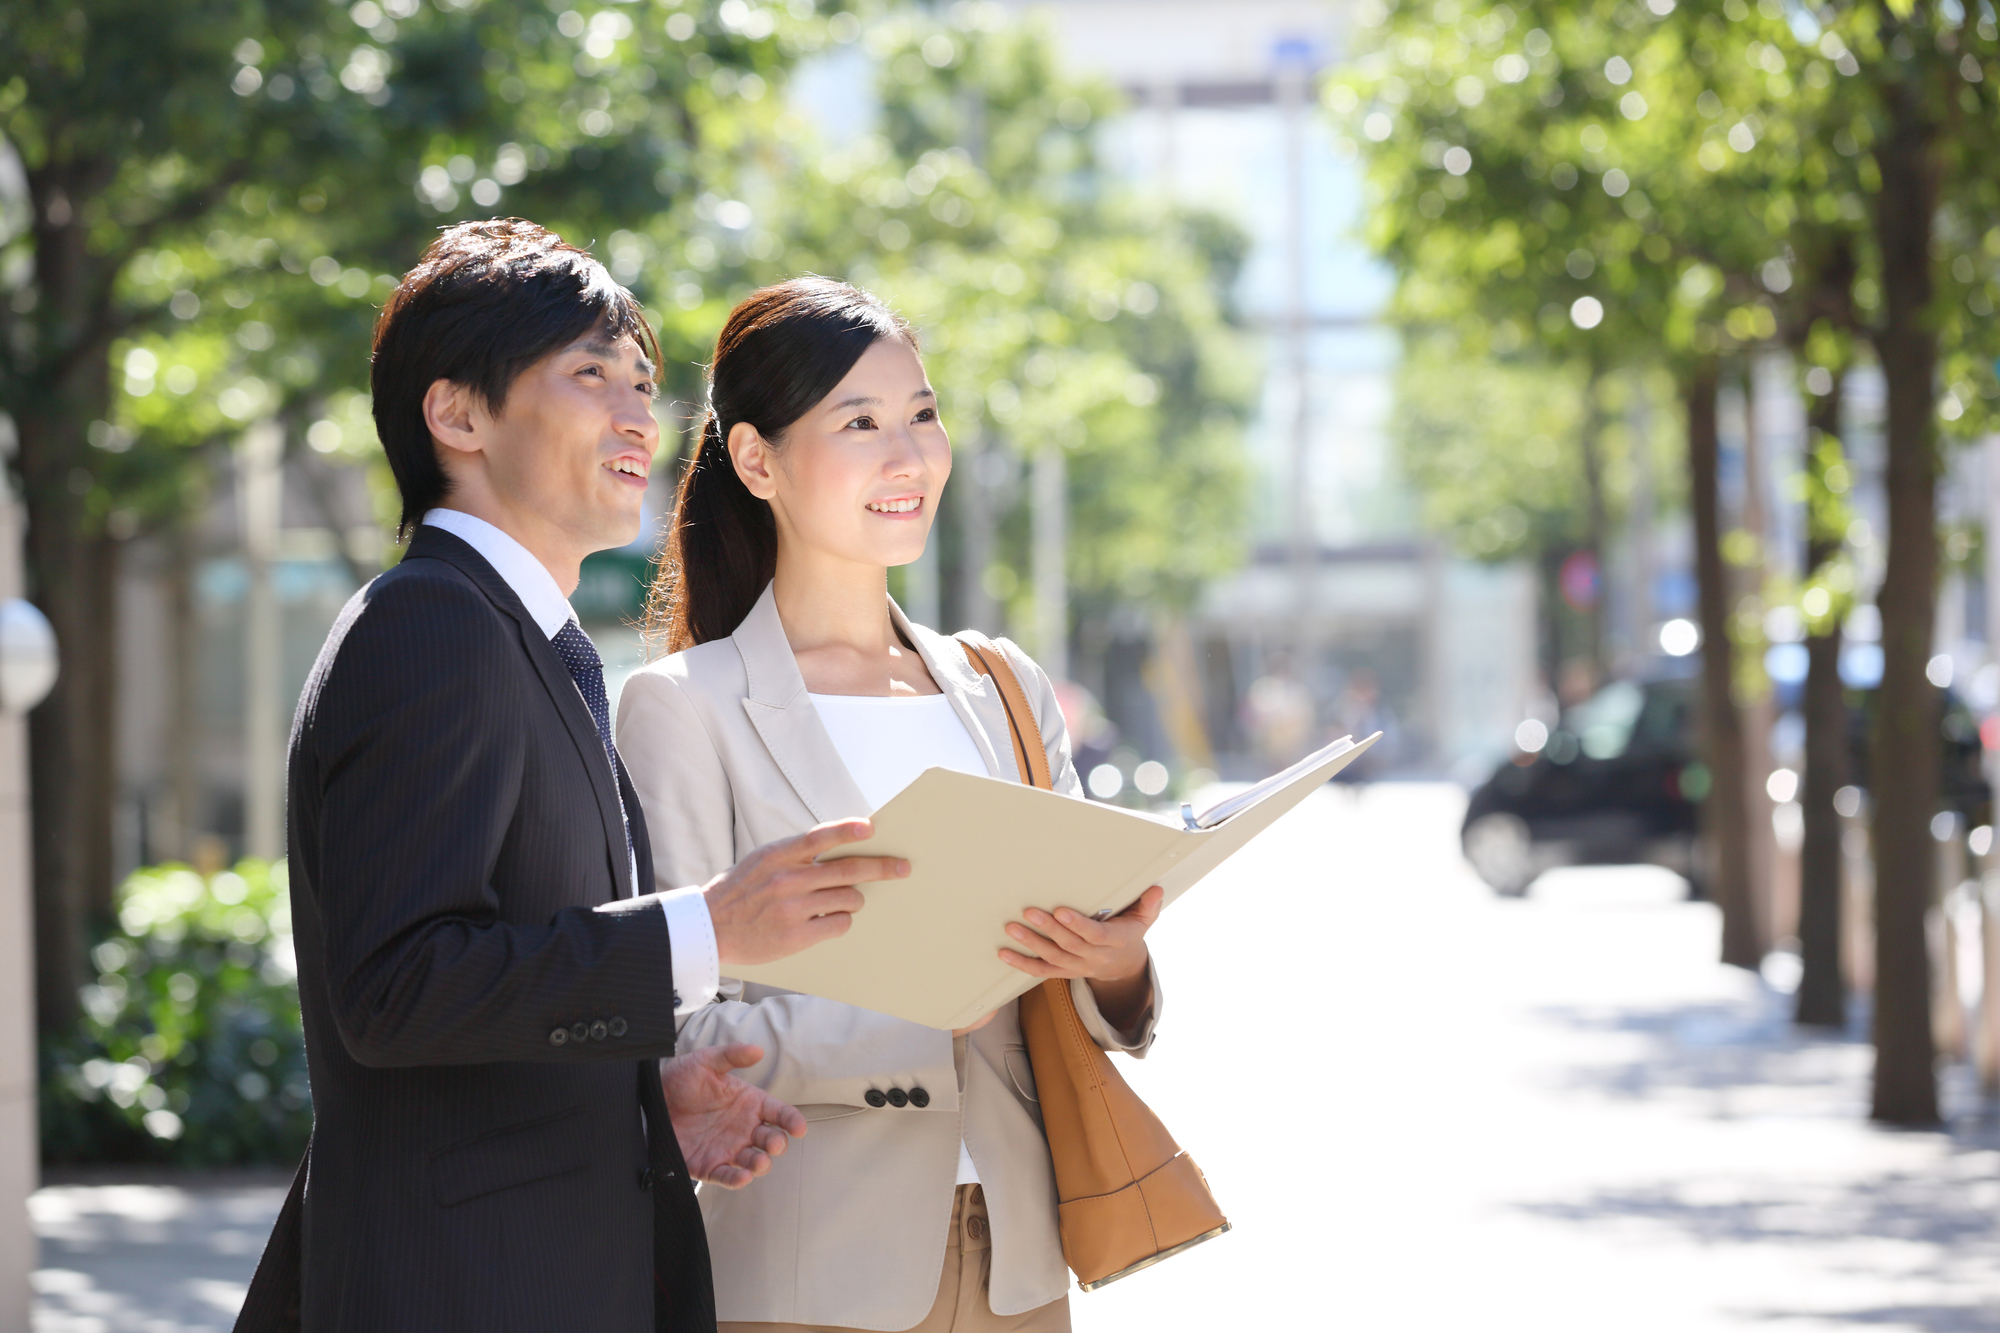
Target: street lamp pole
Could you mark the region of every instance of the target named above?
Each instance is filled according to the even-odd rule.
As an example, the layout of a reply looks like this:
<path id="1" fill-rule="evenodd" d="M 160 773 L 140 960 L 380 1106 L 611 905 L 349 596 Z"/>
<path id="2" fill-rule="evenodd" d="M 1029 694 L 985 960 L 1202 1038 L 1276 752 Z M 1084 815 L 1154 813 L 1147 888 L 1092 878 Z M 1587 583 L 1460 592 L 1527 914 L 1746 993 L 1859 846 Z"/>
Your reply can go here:
<path id="1" fill-rule="evenodd" d="M 1294 634 L 1297 675 L 1310 689 L 1316 675 L 1312 659 L 1315 637 L 1314 608 L 1318 553 L 1311 492 L 1311 446 L 1309 330 L 1305 180 L 1306 101 L 1310 85 L 1310 51 L 1296 42 L 1281 42 L 1277 51 L 1276 92 L 1283 124 L 1287 225 L 1287 324 L 1293 394 L 1290 427 L 1290 560 L 1296 595 Z"/>
<path id="2" fill-rule="evenodd" d="M 34 1019 L 35 1007 L 26 711 L 45 696 L 54 679 L 54 638 L 41 614 L 23 600 L 20 514 L 4 472 L 0 470 L 0 1333 L 28 1333 L 31 1316 L 31 1279 L 39 1253 L 27 1211 L 27 1200 L 38 1181 L 37 1084 Z"/>
<path id="3" fill-rule="evenodd" d="M 1068 517 L 1066 459 L 1062 443 L 1053 441 L 1044 444 L 1032 463 L 1032 578 L 1034 594 L 1036 654 L 1040 665 L 1054 680 L 1065 680 L 1070 675 L 1067 662 L 1069 610 L 1066 570 Z"/>

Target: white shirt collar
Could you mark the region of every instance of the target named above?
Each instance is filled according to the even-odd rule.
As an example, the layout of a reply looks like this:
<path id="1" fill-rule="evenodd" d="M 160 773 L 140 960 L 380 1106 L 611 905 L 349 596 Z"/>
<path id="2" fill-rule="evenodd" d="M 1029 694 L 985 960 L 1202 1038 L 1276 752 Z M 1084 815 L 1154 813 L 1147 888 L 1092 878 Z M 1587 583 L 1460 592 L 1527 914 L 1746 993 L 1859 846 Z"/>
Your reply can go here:
<path id="1" fill-rule="evenodd" d="M 551 640 L 576 614 L 548 569 L 519 542 L 497 526 L 472 515 L 447 508 L 434 508 L 425 513 L 421 523 L 442 529 L 466 542 L 495 569 L 523 604 L 539 629 Z"/>

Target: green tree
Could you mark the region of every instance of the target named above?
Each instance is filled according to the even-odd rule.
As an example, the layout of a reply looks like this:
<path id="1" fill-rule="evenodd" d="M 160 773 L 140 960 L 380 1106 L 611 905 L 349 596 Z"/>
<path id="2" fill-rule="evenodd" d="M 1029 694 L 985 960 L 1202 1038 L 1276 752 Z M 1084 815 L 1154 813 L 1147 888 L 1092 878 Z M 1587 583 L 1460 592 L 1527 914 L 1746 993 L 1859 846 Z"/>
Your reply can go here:
<path id="1" fill-rule="evenodd" d="M 1019 462 L 1048 449 L 1064 454 L 1071 519 L 1067 566 L 1077 614 L 1100 617 L 1118 603 L 1184 608 L 1205 580 L 1238 558 L 1245 498 L 1241 437 L 1255 378 L 1226 298 L 1246 246 L 1237 230 L 1212 215 L 1172 213 L 1122 193 L 1096 159 L 1091 127 L 1117 106 L 1111 91 L 1061 72 L 1052 35 L 1039 19 L 1014 20 L 997 6 L 959 5 L 946 20 L 913 12 L 882 21 L 866 38 L 879 63 L 880 132 L 805 165 L 807 188 L 764 187 L 793 244 L 781 257 L 784 269 L 839 272 L 880 292 L 918 325 L 960 462 L 946 512 L 963 521 L 977 474 L 998 475 L 1003 493 Z M 1013 502 L 1000 517 L 997 546 L 978 575 L 1018 625 L 1032 624 L 1027 505 Z M 941 533 L 948 564 L 970 560 L 960 520 Z"/>
<path id="2" fill-rule="evenodd" d="M 1598 3 L 1378 8 L 1372 50 L 1329 99 L 1370 147 L 1370 176 L 1378 197 L 1371 238 L 1400 273 L 1397 309 L 1407 322 L 1476 329 L 1478 338 L 1510 349 L 1531 338 L 1542 353 L 1594 382 L 1625 366 L 1669 367 L 1685 401 L 1704 638 L 1704 735 L 1714 784 L 1702 811 L 1712 853 L 1710 888 L 1725 912 L 1724 959 L 1754 967 L 1764 947 L 1750 872 L 1742 734 L 1735 694 L 1744 684 L 1732 653 L 1733 581 L 1722 561 L 1716 495 L 1715 397 L 1723 354 L 1769 337 L 1776 327 L 1761 269 L 1783 243 L 1771 233 L 1771 171 L 1747 154 L 1699 157 L 1708 130 L 1691 35 L 1653 10 L 1621 0 Z M 1602 425 L 1591 413 L 1577 431 L 1577 466 L 1585 480 L 1603 477 Z M 1585 539 L 1601 550 L 1609 511 L 1601 480 L 1581 494 Z"/>
<path id="3" fill-rule="evenodd" d="M 1576 338 L 1559 320 L 1567 276 L 1600 284 L 1598 336 L 1625 356 L 1658 356 L 1677 368 L 1687 403 L 1716 788 L 1707 808 L 1725 826 L 1740 794 L 1725 790 L 1729 743 L 1730 627 L 1744 622 L 1727 590 L 1714 502 L 1715 399 L 1720 356 L 1781 334 L 1830 378 L 1846 364 L 1844 337 L 1869 341 L 1889 383 L 1890 567 L 1879 595 L 1888 660 L 1875 748 L 1878 956 L 1876 1116 L 1903 1124 L 1936 1118 L 1923 921 L 1932 890 L 1931 820 L 1939 766 L 1934 694 L 1926 683 L 1936 562 L 1937 418 L 1961 431 L 1986 418 L 1994 391 L 1983 311 L 1991 311 L 1993 183 L 1972 165 L 1993 159 L 1995 22 L 1990 9 L 1902 0 L 1803 7 L 1743 0 L 1464 7 L 1447 4 L 1390 13 L 1375 67 L 1353 88 L 1352 115 L 1384 145 L 1375 168 L 1391 204 L 1379 236 L 1414 294 L 1459 317 L 1515 314 L 1547 292 L 1539 332 L 1559 346 Z M 1845 464 L 1824 445 L 1834 418 L 1822 410 L 1810 481 L 1818 525 L 1807 609 L 1822 628 L 1836 613 L 1842 562 L 1828 530 Z M 1719 839 L 1726 959 L 1754 962 L 1755 931 L 1744 932 L 1731 836 Z M 1838 649 L 1815 651 L 1824 672 Z"/>
<path id="4" fill-rule="evenodd" d="M 1874 1014 L 1876 1058 L 1872 1115 L 1893 1124 L 1930 1124 L 1938 1119 L 1926 920 L 1936 891 L 1936 844 L 1929 832 L 1939 795 L 1941 717 L 1927 672 L 1934 636 L 1935 588 L 1940 571 L 1935 491 L 1941 475 L 1940 416 L 1957 423 L 1990 415 L 1970 410 L 1993 397 L 1991 324 L 1965 320 L 1966 304 L 1941 298 L 1992 274 L 1992 260 L 1972 263 L 1980 233 L 2000 217 L 1989 166 L 2000 151 L 2000 108 L 1992 84 L 2000 74 L 2000 30 L 1989 5 L 1973 12 L 1956 3 L 1887 0 L 1844 6 L 1829 29 L 1861 65 L 1854 120 L 1866 133 L 1874 180 L 1869 201 L 1881 303 L 1866 325 L 1887 386 L 1888 557 L 1879 594 L 1885 664 L 1871 755 L 1876 883 L 1877 979 Z M 1940 373 L 1948 363 L 1964 375 L 1941 394 Z M 1983 392 L 1970 392 L 1974 363 Z"/>
<path id="5" fill-rule="evenodd" d="M 45 1025 L 72 1017 L 87 922 L 109 915 L 114 700 L 112 586 L 120 542 L 144 524 L 167 524 L 197 499 L 206 451 L 256 416 L 286 422 L 295 441 L 323 420 L 322 444 L 364 421 L 347 395 L 363 386 L 373 308 L 439 223 L 497 212 L 529 213 L 587 243 L 634 218 L 694 218 L 701 195 L 773 116 L 773 84 L 798 55 L 855 28 L 853 16 L 813 19 L 804 0 L 780 10 L 694 0 L 584 15 L 514 0 L 367 0 L 344 9 L 294 0 L 208 0 L 167 8 L 110 0 L 64 5 L 27 0 L 0 10 L 0 137 L 22 165 L 27 194 L 10 213 L 4 246 L 10 298 L 0 310 L 0 409 L 12 417 L 18 444 L 12 466 L 30 515 L 27 561 L 32 594 L 55 623 L 65 662 L 63 682 L 33 718 L 39 1002 Z M 642 265 L 613 240 L 613 270 L 637 280 Z"/>

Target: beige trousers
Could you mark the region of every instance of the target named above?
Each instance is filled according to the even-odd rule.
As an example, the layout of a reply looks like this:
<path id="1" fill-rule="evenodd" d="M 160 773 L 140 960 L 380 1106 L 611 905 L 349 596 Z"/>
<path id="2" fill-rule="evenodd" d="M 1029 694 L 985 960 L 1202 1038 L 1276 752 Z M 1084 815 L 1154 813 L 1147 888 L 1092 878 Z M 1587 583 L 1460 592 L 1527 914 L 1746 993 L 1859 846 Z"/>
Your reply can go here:
<path id="1" fill-rule="evenodd" d="M 989 1220 L 981 1186 L 963 1184 L 957 1188 L 953 1216 L 947 1240 L 937 1298 L 929 1314 L 908 1333 L 1071 1333 L 1067 1296 L 1020 1314 L 1003 1316 L 992 1313 L 988 1299 L 991 1259 Z M 852 1333 L 840 1327 L 789 1323 L 723 1321 L 718 1324 L 719 1333 Z"/>

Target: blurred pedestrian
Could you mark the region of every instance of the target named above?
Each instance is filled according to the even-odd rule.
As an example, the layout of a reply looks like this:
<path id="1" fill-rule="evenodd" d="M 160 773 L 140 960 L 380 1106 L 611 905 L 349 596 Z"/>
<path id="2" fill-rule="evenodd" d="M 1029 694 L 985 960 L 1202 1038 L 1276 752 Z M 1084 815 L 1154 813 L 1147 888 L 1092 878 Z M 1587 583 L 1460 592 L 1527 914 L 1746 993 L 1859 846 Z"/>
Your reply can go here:
<path id="1" fill-rule="evenodd" d="M 1096 697 L 1087 689 L 1073 681 L 1064 680 L 1053 683 L 1062 718 L 1072 743 L 1072 762 L 1078 773 L 1087 775 L 1109 760 L 1120 739 L 1120 729 L 1108 718 Z"/>
<path id="2" fill-rule="evenodd" d="M 632 676 L 621 699 L 619 738 L 670 878 L 699 880 L 731 864 L 742 848 L 834 818 L 871 812 L 931 766 L 1018 781 L 1005 706 L 954 640 L 908 620 L 887 594 L 887 570 L 921 556 L 952 464 L 948 439 L 911 330 L 875 298 L 847 285 L 814 277 L 755 292 L 729 316 L 710 365 L 710 408 L 696 455 L 685 473 L 652 613 L 673 654 Z M 813 1112 L 813 1151 L 780 1159 L 756 1191 L 702 1194 L 723 1329 L 736 1333 L 845 1329 L 1053 1333 L 1070 1328 L 1051 1156 L 1038 1116 L 1016 1001 L 956 1033 L 754 983 L 726 982 L 721 997 L 686 1018 L 680 1048 L 751 1041 L 769 1054 L 744 1077 Z M 1121 916 L 1101 923 L 1067 910 L 1030 912 L 1007 929 L 1023 949 L 1002 954 L 1034 977 L 1067 978 L 1086 1027 L 1101 1046 L 1143 1056 L 1151 1043 L 1160 1002 L 1144 937 L 1161 904 L 1157 887 Z M 1030 698 L 1057 790 L 1082 800 L 1062 712 L 1049 677 L 1004 639 L 998 647 Z"/>
<path id="3" fill-rule="evenodd" d="M 1335 782 L 1356 786 L 1378 779 L 1393 762 L 1400 737 L 1395 718 L 1382 701 L 1379 680 L 1374 671 L 1366 667 L 1357 667 L 1349 672 L 1344 686 L 1334 705 L 1330 739 L 1348 736 L 1363 738 L 1380 731 L 1383 738 L 1367 753 L 1336 775 Z"/>
<path id="4" fill-rule="evenodd" d="M 1559 670 L 1556 693 L 1561 709 L 1566 712 L 1587 702 L 1595 695 L 1601 683 L 1601 674 L 1596 663 L 1587 657 L 1573 657 L 1564 660 Z"/>
<path id="5" fill-rule="evenodd" d="M 1246 694 L 1243 709 L 1245 729 L 1264 764 L 1274 770 L 1294 762 L 1310 750 L 1317 723 L 1317 711 L 1310 690 L 1293 674 L 1289 661 L 1278 659 L 1267 673 L 1253 681 Z"/>

